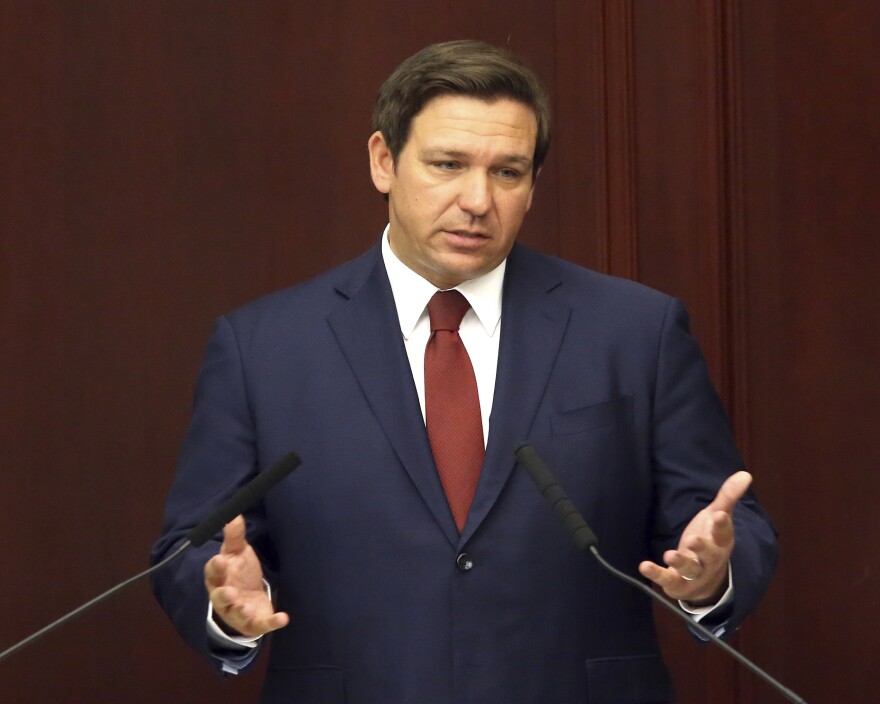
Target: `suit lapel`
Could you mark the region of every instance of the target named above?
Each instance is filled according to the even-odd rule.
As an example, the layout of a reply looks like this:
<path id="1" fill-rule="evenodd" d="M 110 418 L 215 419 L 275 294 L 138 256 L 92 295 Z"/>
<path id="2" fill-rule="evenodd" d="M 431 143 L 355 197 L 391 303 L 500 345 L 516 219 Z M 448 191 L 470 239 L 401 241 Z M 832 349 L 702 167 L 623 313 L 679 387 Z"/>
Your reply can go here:
<path id="1" fill-rule="evenodd" d="M 560 278 L 544 276 L 530 262 L 532 254 L 517 245 L 508 259 L 502 310 L 502 333 L 487 451 L 476 494 L 462 536 L 458 535 L 431 453 L 388 279 L 378 246 L 362 258 L 363 267 L 336 289 L 346 300 L 327 319 L 367 401 L 399 459 L 443 533 L 454 547 L 467 542 L 495 504 L 515 465 L 514 449 L 528 436 L 554 364 L 570 315 L 570 308 L 553 300 L 549 293 L 560 284 Z"/>
<path id="2" fill-rule="evenodd" d="M 560 278 L 541 276 L 527 262 L 535 255 L 519 247 L 515 247 L 508 259 L 503 298 L 499 358 L 486 455 L 475 497 L 460 541 L 462 545 L 470 538 L 496 502 L 515 465 L 514 449 L 527 438 L 546 387 L 570 316 L 570 307 L 554 301 L 548 293 L 560 284 Z"/>
<path id="3" fill-rule="evenodd" d="M 328 321 L 368 403 L 397 455 L 428 508 L 452 545 L 458 544 L 459 536 L 434 464 L 402 336 L 391 289 L 381 256 L 381 249 L 377 247 L 363 258 L 366 269 L 338 287 L 337 291 L 348 300 L 328 316 Z"/>

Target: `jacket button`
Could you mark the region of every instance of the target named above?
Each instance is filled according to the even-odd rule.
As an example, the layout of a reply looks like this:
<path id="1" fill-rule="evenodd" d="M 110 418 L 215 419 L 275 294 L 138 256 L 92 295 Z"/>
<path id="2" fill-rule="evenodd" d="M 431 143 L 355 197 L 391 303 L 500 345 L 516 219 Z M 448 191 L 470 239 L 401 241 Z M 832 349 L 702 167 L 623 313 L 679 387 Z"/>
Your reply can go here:
<path id="1" fill-rule="evenodd" d="M 459 570 L 463 572 L 470 571 L 474 566 L 474 561 L 472 557 L 467 553 L 461 553 L 456 560 L 456 564 Z"/>

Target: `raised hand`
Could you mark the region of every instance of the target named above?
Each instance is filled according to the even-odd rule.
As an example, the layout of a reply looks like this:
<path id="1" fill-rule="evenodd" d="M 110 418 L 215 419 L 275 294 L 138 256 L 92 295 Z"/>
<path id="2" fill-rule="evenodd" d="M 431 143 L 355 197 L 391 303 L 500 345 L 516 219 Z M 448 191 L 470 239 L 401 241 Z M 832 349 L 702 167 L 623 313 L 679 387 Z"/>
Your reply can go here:
<path id="1" fill-rule="evenodd" d="M 640 573 L 663 589 L 670 598 L 687 602 L 695 606 L 715 604 L 728 588 L 728 561 L 734 546 L 734 528 L 732 518 L 733 509 L 751 484 L 752 478 L 748 472 L 741 471 L 732 475 L 724 482 L 712 503 L 695 515 L 683 532 L 677 549 L 666 551 L 663 556 L 666 568 L 649 561 L 642 562 L 639 566 Z"/>
<path id="2" fill-rule="evenodd" d="M 215 615 L 226 626 L 225 630 L 252 637 L 259 636 L 287 625 L 290 619 L 285 612 L 275 612 L 273 605 L 264 587 L 262 568 L 258 557 L 246 539 L 246 526 L 242 516 L 238 516 L 224 527 L 224 537 L 220 552 L 205 564 L 205 584 Z"/>

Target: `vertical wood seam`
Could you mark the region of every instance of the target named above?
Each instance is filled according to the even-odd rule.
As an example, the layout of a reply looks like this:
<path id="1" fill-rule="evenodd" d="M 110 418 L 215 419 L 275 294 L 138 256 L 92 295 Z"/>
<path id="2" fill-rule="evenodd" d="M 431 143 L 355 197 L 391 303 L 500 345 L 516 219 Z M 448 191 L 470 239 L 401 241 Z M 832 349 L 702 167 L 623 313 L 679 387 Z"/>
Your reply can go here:
<path id="1" fill-rule="evenodd" d="M 602 4 L 602 33 L 604 64 L 605 138 L 605 172 L 607 231 L 604 256 L 606 269 L 609 273 L 633 279 L 638 278 L 638 255 L 636 218 L 637 206 L 635 177 L 636 147 L 634 118 L 633 21 L 632 0 L 619 0 Z"/>
<path id="2" fill-rule="evenodd" d="M 744 185 L 743 181 L 742 90 L 740 47 L 740 15 L 739 0 L 716 0 L 717 46 L 716 64 L 718 73 L 718 101 L 720 177 L 720 214 L 722 218 L 721 269 L 722 379 L 736 441 L 745 457 L 749 455 L 749 435 L 747 315 L 748 301 L 745 249 L 746 245 Z M 736 697 L 738 704 L 749 704 L 755 701 L 754 678 L 738 667 Z M 748 654 L 752 652 L 748 629 L 739 632 L 737 640 L 741 649 Z"/>

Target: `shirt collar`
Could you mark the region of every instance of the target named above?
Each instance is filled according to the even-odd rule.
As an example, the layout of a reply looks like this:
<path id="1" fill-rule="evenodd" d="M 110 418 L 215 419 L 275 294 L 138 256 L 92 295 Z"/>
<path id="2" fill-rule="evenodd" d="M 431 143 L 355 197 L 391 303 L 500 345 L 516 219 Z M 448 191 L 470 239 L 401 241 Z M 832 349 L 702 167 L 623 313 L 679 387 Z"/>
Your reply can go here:
<path id="1" fill-rule="evenodd" d="M 388 238 L 388 226 L 382 235 L 382 256 L 393 294 L 403 337 L 408 339 L 425 311 L 428 301 L 439 289 L 404 264 L 391 249 Z M 493 336 L 497 330 L 501 315 L 501 307 L 503 284 L 506 262 L 506 258 L 493 270 L 474 279 L 466 281 L 455 287 L 467 300 L 488 336 Z"/>

